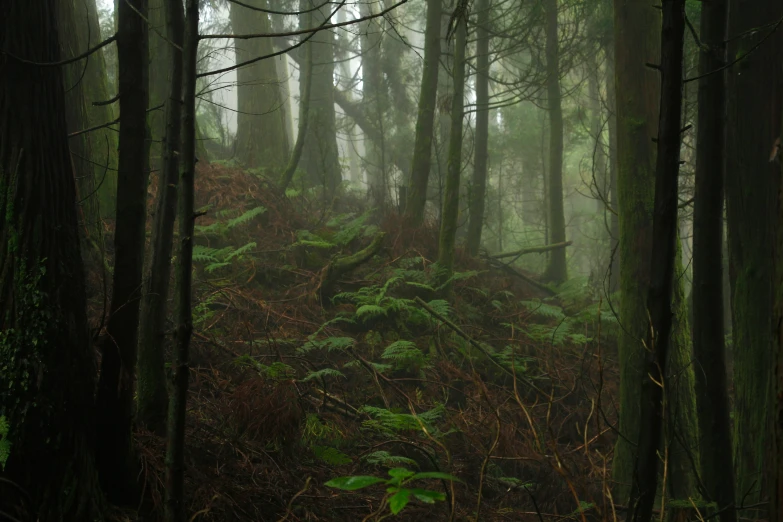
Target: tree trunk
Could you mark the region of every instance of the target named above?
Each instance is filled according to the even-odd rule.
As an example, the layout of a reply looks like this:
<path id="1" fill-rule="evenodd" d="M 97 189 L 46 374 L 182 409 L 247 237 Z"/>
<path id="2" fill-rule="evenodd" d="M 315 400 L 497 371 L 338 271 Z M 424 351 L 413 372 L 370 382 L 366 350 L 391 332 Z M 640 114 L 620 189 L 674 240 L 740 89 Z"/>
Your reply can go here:
<path id="1" fill-rule="evenodd" d="M 0 48 L 5 53 L 0 63 L 0 188 L 0 251 L 0 365 L 4 381 L 0 394 L 0 410 L 9 426 L 8 440 L 13 444 L 2 476 L 16 483 L 32 497 L 30 520 L 87 522 L 99 518 L 100 493 L 94 467 L 94 421 L 93 397 L 96 365 L 86 317 L 85 281 L 80 249 L 74 176 L 68 144 L 62 69 L 21 62 L 14 58 L 39 63 L 60 61 L 60 46 L 58 37 L 57 2 L 50 0 L 7 0 L 0 3 Z M 18 505 L 18 493 L 5 488 L 0 492 L 0 505 Z"/>
<path id="2" fill-rule="evenodd" d="M 236 158 L 248 168 L 268 168 L 277 177 L 287 163 L 290 149 L 286 133 L 284 103 L 274 58 L 269 58 L 237 69 L 237 107 Z M 266 13 L 252 10 L 231 2 L 230 7 L 230 19 L 234 34 L 271 33 L 269 18 Z M 272 39 L 268 38 L 234 39 L 236 59 L 237 63 L 273 53 Z M 266 8 L 267 4 L 266 0 L 252 0 L 246 3 L 254 7 Z"/>
<path id="3" fill-rule="evenodd" d="M 133 388 L 137 354 L 137 337 L 144 256 L 147 186 L 149 163 L 146 112 L 148 101 L 148 51 L 147 24 L 137 12 L 147 15 L 147 0 L 130 0 L 118 4 L 118 53 L 121 124 L 119 138 L 118 192 L 114 247 L 115 259 L 112 298 L 106 335 L 102 343 L 101 371 L 97 393 L 98 432 L 97 463 L 102 485 L 109 499 L 116 503 L 133 503 L 136 496 L 134 462 L 131 435 L 133 408 Z"/>
<path id="4" fill-rule="evenodd" d="M 108 129 L 100 129 L 73 137 L 69 141 L 80 197 L 81 205 L 86 223 L 86 230 L 92 240 L 99 242 L 103 231 L 102 216 L 114 216 L 117 184 L 117 144 L 115 131 Z M 64 87 L 66 94 L 66 117 L 69 134 L 112 121 L 114 117 L 111 105 L 93 105 L 93 102 L 102 102 L 111 98 L 107 86 L 105 62 L 102 51 L 91 54 L 86 60 L 64 66 Z M 82 2 L 74 0 L 58 3 L 60 26 L 71 29 L 60 33 L 62 56 L 67 57 L 79 55 L 102 40 L 95 1 Z"/>
<path id="5" fill-rule="evenodd" d="M 406 215 L 414 227 L 423 223 L 426 204 L 431 164 L 437 94 L 439 63 L 441 51 L 441 22 L 442 4 L 441 0 L 428 0 L 424 47 L 424 62 L 415 134 L 415 139 L 410 182 L 407 195 L 406 208 Z"/>
<path id="6" fill-rule="evenodd" d="M 385 28 L 377 21 L 381 19 L 376 18 L 367 22 L 361 37 L 362 59 L 362 83 L 363 105 L 368 116 L 375 128 L 379 130 L 381 140 L 375 140 L 365 143 L 365 169 L 367 173 L 370 196 L 375 206 L 383 213 L 389 198 L 387 183 L 386 152 L 387 133 L 385 131 L 385 114 L 389 106 L 389 102 L 381 64 L 383 57 L 381 36 Z M 373 4 L 363 3 L 359 6 L 361 16 L 366 17 L 374 14 Z"/>
<path id="7" fill-rule="evenodd" d="M 563 182 L 562 178 L 563 162 L 563 120 L 561 104 L 558 29 L 558 0 L 545 0 L 544 5 L 546 20 L 546 46 L 547 98 L 550 126 L 548 202 L 548 216 L 549 234 L 548 243 L 560 243 L 566 241 L 565 221 L 563 201 Z M 564 282 L 567 278 L 566 252 L 564 248 L 551 252 L 544 279 L 558 283 Z"/>
<path id="8" fill-rule="evenodd" d="M 153 109 L 166 104 L 171 79 L 169 67 L 172 53 L 176 52 L 164 38 L 169 38 L 166 17 L 165 0 L 147 0 L 149 55 L 149 98 L 148 103 L 151 110 L 147 115 L 148 131 L 152 145 L 150 149 L 150 171 L 160 172 L 163 163 L 162 150 L 159 144 L 163 141 L 166 130 L 166 117 L 164 109 Z M 121 4 L 125 0 L 119 0 Z"/>
<path id="9" fill-rule="evenodd" d="M 677 218 L 678 206 L 678 185 L 681 139 L 681 124 L 683 97 L 683 50 L 685 23 L 685 0 L 663 0 L 662 42 L 660 68 L 662 80 L 655 185 L 651 265 L 647 304 L 650 320 L 649 333 L 646 337 L 648 352 L 645 365 L 647 376 L 642 382 L 637 462 L 628 507 L 633 508 L 632 520 L 636 522 L 650 522 L 658 486 L 659 451 L 664 427 L 675 420 L 666 415 L 664 390 L 669 388 L 667 369 L 673 321 L 672 299 L 678 240 Z"/>
<path id="10" fill-rule="evenodd" d="M 453 73 L 454 94 L 451 107 L 451 122 L 448 158 L 448 171 L 446 179 L 439 237 L 438 263 L 443 271 L 444 281 L 450 277 L 453 269 L 455 253 L 455 241 L 458 224 L 460 179 L 462 151 L 462 138 L 464 106 L 465 60 L 467 20 L 459 16 L 455 21 L 456 27 L 455 31 Z"/>
<path id="11" fill-rule="evenodd" d="M 476 32 L 477 36 L 476 51 L 477 57 L 476 82 L 476 122 L 474 152 L 474 168 L 472 181 L 467 242 L 468 253 L 473 256 L 477 255 L 481 244 L 481 239 L 484 220 L 488 159 L 489 99 L 489 29 L 490 9 L 489 0 L 481 0 L 476 4 L 477 16 L 477 25 Z"/>
<path id="12" fill-rule="evenodd" d="M 198 0 L 187 0 L 182 57 L 183 61 L 182 73 L 183 77 L 182 164 L 179 185 L 178 217 L 180 246 L 178 253 L 176 295 L 176 355 L 173 367 L 173 387 L 170 399 L 167 430 L 165 522 L 183 522 L 187 520 L 184 502 L 184 459 L 186 412 L 188 387 L 190 342 L 193 328 L 192 319 L 192 257 L 195 214 L 194 209 L 194 191 L 196 135 L 195 131 L 196 65 L 197 61 L 199 4 Z"/>
<path id="13" fill-rule="evenodd" d="M 144 294 L 142 299 L 139 328 L 137 398 L 137 421 L 152 431 L 161 433 L 165 430 L 167 395 L 164 367 L 164 354 L 166 345 L 165 324 L 167 312 L 174 224 L 176 216 L 177 188 L 179 173 L 179 157 L 181 141 L 182 56 L 180 51 L 169 53 L 171 77 L 168 99 L 166 103 L 166 131 L 163 141 L 163 171 L 159 181 L 149 267 L 144 283 Z M 181 2 L 177 0 L 165 0 L 168 38 L 181 48 L 183 39 L 184 14 Z"/>
<path id="14" fill-rule="evenodd" d="M 307 133 L 309 118 L 309 111 L 311 95 L 313 62 L 312 61 L 312 46 L 304 45 L 304 60 L 300 61 L 300 99 L 298 129 L 297 137 L 286 168 L 280 178 L 279 185 L 281 192 L 284 192 L 290 184 L 298 167 L 301 157 Z M 307 24 L 312 23 L 312 16 L 304 16 L 303 18 Z M 300 1 L 300 9 L 304 10 L 306 5 L 306 1 Z"/>
<path id="15" fill-rule="evenodd" d="M 774 275 L 773 286 L 775 290 L 773 327 L 774 331 L 773 335 L 774 349 L 773 355 L 774 373 L 769 398 L 772 408 L 770 415 L 770 423 L 773 435 L 771 439 L 771 467 L 769 475 L 769 497 L 771 501 L 768 518 L 772 522 L 783 522 L 783 290 L 783 243 L 783 181 L 783 163 L 778 155 L 779 178 L 775 203 L 775 218 L 777 222 L 773 258 Z"/>
<path id="16" fill-rule="evenodd" d="M 613 498 L 626 499 L 630 493 L 629 487 L 634 473 L 635 444 L 639 436 L 640 383 L 644 375 L 644 350 L 642 342 L 649 327 L 645 298 L 645 292 L 649 285 L 652 235 L 652 211 L 654 184 L 655 155 L 651 140 L 657 135 L 659 93 L 657 73 L 644 65 L 659 61 L 660 14 L 645 0 L 615 1 L 615 63 L 618 172 L 618 205 L 616 209 L 619 214 L 620 296 L 619 319 L 623 329 L 618 340 L 620 375 L 620 403 L 619 436 L 615 447 L 612 472 L 615 485 Z"/>
<path id="17" fill-rule="evenodd" d="M 319 31 L 304 45 L 312 47 L 312 57 L 313 61 L 309 121 L 303 152 L 302 163 L 312 186 L 320 186 L 330 193 L 334 192 L 341 183 L 342 177 L 338 153 L 334 104 L 334 52 L 333 33 L 329 31 Z M 311 14 L 313 26 L 319 26 L 331 13 L 331 5 L 326 5 Z"/>
<path id="18" fill-rule="evenodd" d="M 721 512 L 720 521 L 725 522 L 736 522 L 730 414 L 725 359 L 723 293 L 723 267 L 721 262 L 723 250 L 723 190 L 725 158 L 725 73 L 707 74 L 723 67 L 726 61 L 727 1 L 717 0 L 701 6 L 701 40 L 706 47 L 700 51 L 699 73 L 702 77 L 699 82 L 694 214 L 693 223 L 693 339 L 699 418 L 701 476 L 709 498 L 717 503 Z"/>
<path id="19" fill-rule="evenodd" d="M 778 170 L 769 160 L 770 149 L 780 130 L 781 85 L 780 58 L 783 33 L 776 29 L 768 38 L 768 30 L 760 30 L 729 42 L 728 57 L 743 56 L 742 60 L 727 71 L 727 120 L 733 132 L 727 133 L 725 190 L 728 225 L 729 270 L 732 283 L 733 317 L 734 389 L 734 429 L 736 489 L 746 505 L 759 502 L 766 487 L 764 477 L 769 427 L 767 423 L 769 378 L 772 361 L 772 278 L 773 206 Z M 737 35 L 783 17 L 783 4 L 777 1 L 749 2 L 745 0 L 732 0 L 730 4 L 729 35 Z M 758 43 L 762 46 L 750 52 Z"/>

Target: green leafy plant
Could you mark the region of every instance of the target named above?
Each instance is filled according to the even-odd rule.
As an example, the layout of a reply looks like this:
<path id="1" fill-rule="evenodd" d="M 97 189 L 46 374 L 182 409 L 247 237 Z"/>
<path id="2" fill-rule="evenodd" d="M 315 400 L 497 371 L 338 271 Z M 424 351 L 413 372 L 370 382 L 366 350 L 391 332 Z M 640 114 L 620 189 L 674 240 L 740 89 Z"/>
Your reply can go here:
<path id="1" fill-rule="evenodd" d="M 446 497 L 445 493 L 414 487 L 410 487 L 412 482 L 431 479 L 461 482 L 458 478 L 452 475 L 440 472 L 415 472 L 401 467 L 388 470 L 389 478 L 370 476 L 356 476 L 338 477 L 327 482 L 325 486 L 347 491 L 354 491 L 377 485 L 386 485 L 386 491 L 381 508 L 378 513 L 382 512 L 388 506 L 391 515 L 397 515 L 406 507 L 413 498 L 428 504 L 433 504 L 438 501 L 444 501 Z"/>
<path id="2" fill-rule="evenodd" d="M 10 430 L 10 426 L 5 416 L 0 415 L 0 470 L 4 470 L 7 461 L 10 455 L 11 447 L 11 443 L 8 439 L 8 435 Z"/>

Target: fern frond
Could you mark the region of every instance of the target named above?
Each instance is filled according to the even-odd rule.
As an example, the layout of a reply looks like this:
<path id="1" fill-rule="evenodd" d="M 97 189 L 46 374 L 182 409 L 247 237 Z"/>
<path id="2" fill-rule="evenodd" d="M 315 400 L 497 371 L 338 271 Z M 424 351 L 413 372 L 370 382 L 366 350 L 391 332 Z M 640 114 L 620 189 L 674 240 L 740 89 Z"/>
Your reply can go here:
<path id="1" fill-rule="evenodd" d="M 227 226 L 230 229 L 240 225 L 246 224 L 254 218 L 266 212 L 267 210 L 264 206 L 259 206 L 252 209 L 246 211 L 241 215 L 235 218 L 228 221 Z"/>
<path id="2" fill-rule="evenodd" d="M 306 376 L 299 382 L 305 382 L 316 379 L 320 379 L 325 377 L 329 377 L 340 378 L 338 377 L 346 378 L 346 376 L 341 372 L 332 368 L 325 368 L 320 370 L 311 372 Z"/>

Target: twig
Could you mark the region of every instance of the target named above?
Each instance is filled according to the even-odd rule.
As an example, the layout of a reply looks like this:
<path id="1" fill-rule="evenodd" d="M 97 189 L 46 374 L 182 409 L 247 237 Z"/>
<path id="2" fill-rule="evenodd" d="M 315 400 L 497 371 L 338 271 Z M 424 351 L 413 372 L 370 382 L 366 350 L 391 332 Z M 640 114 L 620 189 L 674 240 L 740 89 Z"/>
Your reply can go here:
<path id="1" fill-rule="evenodd" d="M 526 248 L 511 252 L 497 254 L 489 256 L 490 258 L 497 259 L 524 255 L 530 253 L 541 253 L 565 247 L 572 245 L 572 241 L 567 241 L 565 242 L 557 243 L 543 246 Z"/>
<path id="2" fill-rule="evenodd" d="M 284 516 L 277 521 L 279 522 L 284 522 L 292 512 L 292 506 L 294 501 L 300 496 L 306 492 L 309 488 L 312 477 L 308 477 L 305 482 L 304 487 L 299 491 L 292 497 L 287 505 L 287 509 Z"/>

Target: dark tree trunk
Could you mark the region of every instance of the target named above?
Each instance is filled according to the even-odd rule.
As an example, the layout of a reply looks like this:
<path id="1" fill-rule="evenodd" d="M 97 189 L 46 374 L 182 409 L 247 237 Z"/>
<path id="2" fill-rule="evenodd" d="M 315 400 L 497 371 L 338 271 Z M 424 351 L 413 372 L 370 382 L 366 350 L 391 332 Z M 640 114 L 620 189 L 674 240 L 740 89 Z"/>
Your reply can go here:
<path id="1" fill-rule="evenodd" d="M 459 194 L 462 152 L 462 139 L 464 107 L 465 57 L 467 22 L 464 18 L 458 18 L 455 22 L 454 56 L 453 75 L 454 96 L 452 100 L 451 115 L 451 123 L 448 160 L 448 174 L 446 178 L 446 182 L 439 238 L 438 263 L 443 271 L 446 279 L 450 278 L 453 267 L 455 252 L 455 242 L 458 223 L 459 205 Z"/>
<path id="2" fill-rule="evenodd" d="M 156 209 L 154 217 L 149 268 L 144 283 L 144 291 L 140 315 L 138 355 L 137 406 L 137 421 L 153 431 L 160 433 L 165 430 L 167 399 L 167 394 L 164 367 L 164 356 L 166 344 L 165 321 L 167 314 L 174 224 L 176 216 L 177 188 L 179 172 L 179 158 L 181 141 L 182 67 L 182 54 L 178 51 L 169 53 L 171 76 L 169 86 L 169 96 L 166 102 L 166 130 L 163 141 L 163 170 L 158 187 Z M 168 39 L 182 47 L 184 18 L 181 0 L 165 0 Z"/>
<path id="3" fill-rule="evenodd" d="M 702 5 L 701 20 L 701 39 L 706 48 L 700 51 L 699 72 L 698 112 L 693 233 L 693 345 L 697 371 L 695 371 L 699 422 L 701 477 L 710 499 L 718 503 L 721 522 L 736 522 L 737 514 L 734 505 L 735 500 L 730 417 L 724 342 L 723 275 L 722 257 L 723 249 L 723 197 L 725 134 L 725 74 L 707 74 L 725 66 L 728 4 L 722 0 L 716 0 Z"/>
<path id="4" fill-rule="evenodd" d="M 756 30 L 766 24 L 783 16 L 783 3 L 775 0 L 758 1 L 730 0 L 729 35 L 737 35 L 753 29 L 754 33 L 730 40 L 727 55 L 734 58 L 742 56 L 742 60 L 727 70 L 727 118 L 731 131 L 727 133 L 725 191 L 728 225 L 729 270 L 732 284 L 734 379 L 734 432 L 736 484 L 737 495 L 745 495 L 745 505 L 761 501 L 766 488 L 764 477 L 767 454 L 769 426 L 767 422 L 769 377 L 772 364 L 772 284 L 773 203 L 779 169 L 769 159 L 770 149 L 780 130 L 780 114 L 782 86 L 781 57 L 783 34 L 780 30 Z"/>
<path id="5" fill-rule="evenodd" d="M 49 63 L 60 61 L 56 2 L 52 0 L 7 0 L 0 3 L 0 115 L 0 235 L 0 364 L 3 384 L 0 390 L 0 411 L 10 426 L 9 441 L 13 445 L 2 476 L 20 485 L 32 498 L 31 520 L 89 522 L 99 517 L 100 493 L 94 466 L 94 421 L 93 396 L 96 367 L 88 330 L 84 277 L 77 219 L 76 190 L 68 144 L 62 69 L 21 62 Z M 0 505 L 18 505 L 18 492 L 1 488 Z"/>
<path id="6" fill-rule="evenodd" d="M 149 164 L 149 144 L 147 138 L 146 110 L 148 103 L 148 45 L 147 24 L 136 11 L 145 15 L 147 11 L 147 0 L 129 0 L 118 4 L 118 41 L 119 85 L 121 121 L 119 140 L 118 194 L 114 246 L 115 259 L 111 308 L 105 337 L 101 344 L 102 354 L 101 371 L 97 394 L 98 426 L 97 464 L 104 491 L 113 502 L 120 503 L 134 502 L 137 495 L 135 484 L 136 477 L 131 435 L 133 411 L 133 389 L 137 355 L 137 337 L 144 256 L 147 188 Z"/>
<path id="7" fill-rule="evenodd" d="M 186 412 L 188 388 L 190 342 L 193 328 L 192 319 L 192 257 L 195 214 L 194 209 L 194 191 L 196 136 L 195 127 L 196 71 L 198 40 L 199 0 L 187 0 L 183 48 L 183 111 L 182 134 L 182 166 L 179 187 L 178 215 L 180 246 L 178 253 L 176 296 L 176 355 L 173 367 L 173 387 L 170 400 L 167 430 L 165 522 L 183 522 L 187 520 L 184 503 L 184 459 Z"/>
<path id="8" fill-rule="evenodd" d="M 423 222 L 431 164 L 437 94 L 438 75 L 441 50 L 441 20 L 442 4 L 441 0 L 428 0 L 424 48 L 424 66 L 419 101 L 410 183 L 407 195 L 406 208 L 406 214 L 412 225 L 418 225 Z"/>
<path id="9" fill-rule="evenodd" d="M 476 123 L 474 149 L 474 167 L 470 198 L 469 219 L 467 242 L 467 249 L 470 255 L 477 255 L 481 244 L 481 239 L 484 220 L 488 158 L 489 100 L 489 34 L 490 6 L 488 0 L 481 0 L 476 4 L 477 16 L 477 25 L 476 32 L 477 36 L 476 51 L 477 55 L 476 90 Z"/>
<path id="10" fill-rule="evenodd" d="M 563 120 L 561 102 L 559 53 L 558 16 L 558 0 L 545 0 L 544 5 L 546 21 L 547 98 L 550 126 L 549 169 L 548 198 L 547 202 L 549 235 L 548 243 L 561 243 L 566 241 L 565 221 L 563 199 L 563 182 L 562 178 L 563 162 Z M 566 249 L 558 249 L 551 253 L 545 275 L 546 279 L 558 283 L 567 280 Z"/>
<path id="11" fill-rule="evenodd" d="M 637 462 L 628 506 L 633 509 L 631 518 L 636 522 L 647 522 L 651 520 L 658 483 L 659 453 L 664 425 L 664 388 L 670 384 L 665 379 L 673 320 L 672 300 L 677 246 L 678 179 L 681 141 L 681 123 L 683 96 L 683 49 L 685 22 L 685 0 L 664 0 L 660 70 L 662 79 L 656 171 L 650 280 L 647 305 L 649 312 L 651 334 L 647 335 L 648 354 L 645 366 L 648 377 L 643 380 L 640 407 L 640 419 Z"/>

